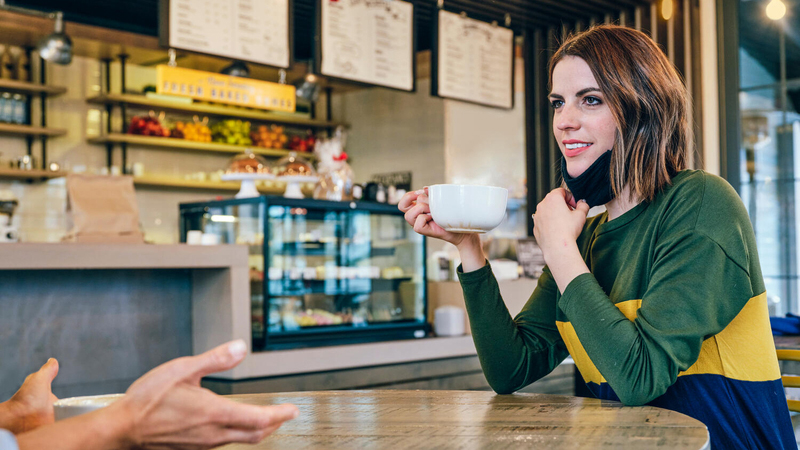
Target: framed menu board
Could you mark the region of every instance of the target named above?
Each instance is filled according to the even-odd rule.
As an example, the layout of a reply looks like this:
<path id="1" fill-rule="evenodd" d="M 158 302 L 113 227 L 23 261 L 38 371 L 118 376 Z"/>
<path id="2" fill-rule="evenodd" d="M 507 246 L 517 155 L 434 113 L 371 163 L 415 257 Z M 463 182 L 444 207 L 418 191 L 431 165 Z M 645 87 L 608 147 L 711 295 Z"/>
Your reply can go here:
<path id="1" fill-rule="evenodd" d="M 514 35 L 511 29 L 461 16 L 444 10 L 438 10 L 438 21 L 433 33 L 434 39 L 432 50 L 432 95 L 476 103 L 489 106 L 508 109 L 513 108 L 514 78 Z"/>
<path id="2" fill-rule="evenodd" d="M 238 0 L 234 1 L 218 0 L 160 0 L 161 13 L 160 18 L 160 37 L 161 45 L 189 51 L 256 63 L 281 68 L 289 68 L 292 62 L 291 20 L 292 16 L 290 0 Z"/>
<path id="3" fill-rule="evenodd" d="M 319 0 L 317 63 L 321 74 L 332 78 L 408 91 L 415 91 L 415 48 L 414 5 L 410 2 L 398 0 Z"/>

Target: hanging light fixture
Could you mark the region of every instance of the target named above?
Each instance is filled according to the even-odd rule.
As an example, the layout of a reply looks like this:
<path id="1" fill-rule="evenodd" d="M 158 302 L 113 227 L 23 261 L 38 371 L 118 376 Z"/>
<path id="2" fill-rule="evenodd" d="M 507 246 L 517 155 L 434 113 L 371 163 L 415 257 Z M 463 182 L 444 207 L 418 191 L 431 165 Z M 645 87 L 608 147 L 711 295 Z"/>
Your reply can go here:
<path id="1" fill-rule="evenodd" d="M 766 7 L 766 14 L 769 19 L 774 20 L 778 20 L 782 19 L 785 15 L 786 11 L 786 5 L 780 0 L 771 0 Z"/>
<path id="2" fill-rule="evenodd" d="M 41 40 L 37 45 L 37 49 L 40 56 L 44 60 L 58 64 L 65 65 L 70 63 L 72 59 L 72 42 L 68 35 L 65 34 L 64 30 L 63 13 L 59 11 L 55 13 L 55 21 L 54 32 Z"/>
<path id="3" fill-rule="evenodd" d="M 661 12 L 662 16 L 666 21 L 670 20 L 673 15 L 674 11 L 674 7 L 673 0 L 662 0 L 661 7 Z"/>
<path id="4" fill-rule="evenodd" d="M 308 71 L 306 75 L 293 83 L 296 87 L 296 96 L 301 99 L 311 102 L 315 102 L 318 100 L 321 89 L 319 78 L 313 73 L 314 71 L 313 61 L 309 59 L 308 67 Z"/>
<path id="5" fill-rule="evenodd" d="M 228 75 L 246 78 L 249 77 L 250 73 L 249 68 L 243 61 L 236 60 L 221 70 L 220 73 Z"/>
<path id="6" fill-rule="evenodd" d="M 7 5 L 4 0 L 0 0 L 0 10 L 21 14 L 55 20 L 54 33 L 53 33 L 39 41 L 37 48 L 41 58 L 47 61 L 65 65 L 70 63 L 72 59 L 72 41 L 64 32 L 63 12 L 58 11 L 49 13 L 33 9 Z"/>

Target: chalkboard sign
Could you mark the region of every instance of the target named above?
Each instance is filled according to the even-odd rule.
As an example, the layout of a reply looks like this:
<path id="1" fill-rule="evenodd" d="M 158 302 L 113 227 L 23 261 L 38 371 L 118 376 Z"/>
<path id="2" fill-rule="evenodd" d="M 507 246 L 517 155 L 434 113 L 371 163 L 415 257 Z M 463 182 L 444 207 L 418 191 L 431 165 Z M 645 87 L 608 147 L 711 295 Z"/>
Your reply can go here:
<path id="1" fill-rule="evenodd" d="M 387 87 L 405 91 L 415 90 L 414 5 L 410 2 L 398 0 L 320 0 L 318 27 L 319 44 L 317 55 L 320 73 L 331 78 Z"/>
<path id="2" fill-rule="evenodd" d="M 461 16 L 444 10 L 438 10 L 438 23 L 434 28 L 434 36 L 432 64 L 432 95 L 507 109 L 513 108 L 514 42 L 514 35 L 511 29 Z"/>
<path id="3" fill-rule="evenodd" d="M 291 5 L 289 0 L 238 0 L 233 2 L 220 0 L 161 0 L 160 42 L 164 46 L 282 68 L 288 68 L 291 64 Z"/>
<path id="4" fill-rule="evenodd" d="M 541 276 L 545 263 L 542 251 L 534 239 L 530 238 L 518 239 L 516 244 L 518 262 L 523 268 L 523 272 L 526 277 L 535 278 Z"/>
<path id="5" fill-rule="evenodd" d="M 412 190 L 412 172 L 408 171 L 403 172 L 397 172 L 377 174 L 372 175 L 371 180 L 375 182 L 380 183 L 386 186 L 394 185 L 396 188 L 408 191 Z"/>

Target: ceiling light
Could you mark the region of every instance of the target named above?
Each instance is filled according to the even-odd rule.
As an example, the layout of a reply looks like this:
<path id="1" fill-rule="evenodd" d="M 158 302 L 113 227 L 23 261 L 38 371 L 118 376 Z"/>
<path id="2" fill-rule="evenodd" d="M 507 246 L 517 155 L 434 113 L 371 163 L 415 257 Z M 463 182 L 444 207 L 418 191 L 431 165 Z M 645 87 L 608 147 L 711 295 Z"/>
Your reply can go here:
<path id="1" fill-rule="evenodd" d="M 774 20 L 778 20 L 782 19 L 785 15 L 786 11 L 786 7 L 784 3 L 780 0 L 771 0 L 766 7 L 766 14 L 769 19 Z"/>
<path id="2" fill-rule="evenodd" d="M 64 32 L 63 12 L 55 12 L 55 21 L 54 32 L 40 41 L 37 46 L 37 50 L 41 58 L 47 61 L 63 65 L 69 64 L 72 59 L 72 41 Z"/>
<path id="3" fill-rule="evenodd" d="M 666 21 L 670 20 L 673 15 L 674 11 L 674 7 L 673 0 L 662 0 L 661 8 L 661 12 L 662 16 Z"/>

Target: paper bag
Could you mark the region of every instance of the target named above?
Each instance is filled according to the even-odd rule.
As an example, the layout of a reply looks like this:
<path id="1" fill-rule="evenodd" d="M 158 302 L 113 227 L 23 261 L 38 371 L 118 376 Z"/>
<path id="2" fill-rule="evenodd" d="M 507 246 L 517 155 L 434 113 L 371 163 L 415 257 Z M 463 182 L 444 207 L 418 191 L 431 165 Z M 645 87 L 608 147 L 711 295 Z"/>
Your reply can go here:
<path id="1" fill-rule="evenodd" d="M 70 232 L 63 240 L 72 242 L 99 243 L 143 243 L 144 239 L 139 227 L 139 213 L 132 176 L 114 176 L 71 174 L 66 179 L 67 193 L 67 211 L 69 220 L 72 224 Z"/>

